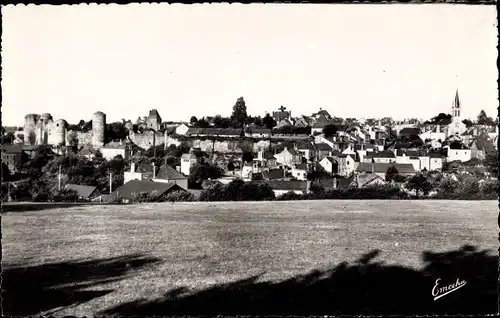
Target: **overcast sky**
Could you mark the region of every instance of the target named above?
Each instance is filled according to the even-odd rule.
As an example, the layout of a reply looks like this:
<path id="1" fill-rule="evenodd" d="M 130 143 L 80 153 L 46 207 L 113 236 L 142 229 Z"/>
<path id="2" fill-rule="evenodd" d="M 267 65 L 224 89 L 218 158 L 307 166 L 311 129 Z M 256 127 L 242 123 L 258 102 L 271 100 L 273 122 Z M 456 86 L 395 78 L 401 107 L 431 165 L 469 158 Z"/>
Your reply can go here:
<path id="1" fill-rule="evenodd" d="M 161 4 L 93 5 L 73 6 L 3 6 L 2 62 L 3 74 L 2 90 L 3 96 L 2 114 L 4 125 L 22 125 L 25 114 L 46 112 L 75 124 L 79 119 L 90 120 L 92 113 L 99 110 L 107 114 L 108 122 L 148 115 L 149 109 L 156 108 L 164 120 L 189 120 L 190 116 L 229 115 L 237 97 L 244 96 L 249 114 L 262 115 L 283 105 L 292 111 L 292 115 L 310 114 L 322 107 L 337 117 L 414 117 L 427 119 L 441 112 L 449 113 L 457 85 L 462 99 L 464 117 L 475 118 L 482 108 L 491 116 L 497 115 L 497 39 L 495 6 L 430 5 L 309 5 L 263 4 L 245 5 L 209 4 L 201 5 Z"/>

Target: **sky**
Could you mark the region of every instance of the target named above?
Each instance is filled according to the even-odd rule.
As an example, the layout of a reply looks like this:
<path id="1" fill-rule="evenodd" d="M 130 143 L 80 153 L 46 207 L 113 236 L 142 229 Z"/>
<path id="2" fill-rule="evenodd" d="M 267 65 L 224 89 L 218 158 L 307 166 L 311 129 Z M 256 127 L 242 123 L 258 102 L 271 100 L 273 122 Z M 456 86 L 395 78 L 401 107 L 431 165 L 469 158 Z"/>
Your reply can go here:
<path id="1" fill-rule="evenodd" d="M 31 5 L 3 6 L 2 37 L 2 119 L 3 125 L 23 125 L 24 114 L 48 112 L 71 123 L 91 119 L 92 112 L 101 111 L 106 113 L 108 122 L 147 116 L 150 109 L 157 109 L 164 121 L 188 120 L 192 116 L 229 115 L 237 98 L 244 96 L 248 113 L 255 116 L 271 112 L 282 105 L 292 112 L 292 116 L 309 115 L 323 107 L 333 116 L 366 118 L 391 116 L 395 119 L 412 118 L 428 119 L 440 112 L 449 113 L 457 87 L 462 101 L 464 118 L 475 118 L 482 108 L 491 116 L 498 115 L 496 6 L 430 5 L 376 5 L 206 4 L 195 5 L 143 4 L 115 5 L 83 4 L 72 6 L 39 6 Z"/>

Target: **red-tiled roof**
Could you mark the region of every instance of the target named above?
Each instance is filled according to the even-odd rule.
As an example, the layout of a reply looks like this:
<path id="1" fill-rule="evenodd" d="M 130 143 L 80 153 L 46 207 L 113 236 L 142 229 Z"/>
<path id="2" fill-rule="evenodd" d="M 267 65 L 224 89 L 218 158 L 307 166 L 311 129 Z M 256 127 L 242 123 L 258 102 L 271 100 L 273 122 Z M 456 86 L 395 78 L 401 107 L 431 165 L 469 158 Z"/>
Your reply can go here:
<path id="1" fill-rule="evenodd" d="M 118 197 L 123 198 L 132 198 L 134 194 L 145 192 L 151 195 L 159 196 L 171 191 L 181 190 L 182 191 L 186 191 L 176 184 L 172 183 L 166 183 L 149 181 L 131 180 L 117 189 L 110 195 L 109 199 Z"/>
<path id="2" fill-rule="evenodd" d="M 156 179 L 174 180 L 179 179 L 187 179 L 187 177 L 173 168 L 167 165 L 162 165 L 159 169 L 157 174 L 156 175 Z"/>
<path id="3" fill-rule="evenodd" d="M 373 168 L 373 172 L 378 173 L 386 173 L 388 168 L 392 166 L 396 167 L 399 173 L 415 173 L 415 170 L 412 164 L 408 164 L 388 163 L 370 163 L 360 162 L 357 168 L 356 167 L 356 171 L 361 172 L 371 172 Z"/>

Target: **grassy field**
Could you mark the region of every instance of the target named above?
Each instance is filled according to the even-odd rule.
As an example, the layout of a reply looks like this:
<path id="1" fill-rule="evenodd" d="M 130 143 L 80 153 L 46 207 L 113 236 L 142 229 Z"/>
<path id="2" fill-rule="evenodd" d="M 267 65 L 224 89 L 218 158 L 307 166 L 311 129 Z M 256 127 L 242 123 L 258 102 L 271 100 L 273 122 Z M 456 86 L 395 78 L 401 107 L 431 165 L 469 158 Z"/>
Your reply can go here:
<path id="1" fill-rule="evenodd" d="M 52 314 L 56 315 L 133 314 L 280 314 L 387 313 L 428 313 L 473 310 L 472 303 L 481 300 L 476 312 L 495 312 L 496 280 L 496 258 L 498 246 L 498 202 L 491 201 L 294 201 L 290 202 L 247 202 L 152 204 L 121 206 L 67 206 L 36 211 L 3 213 L 2 218 L 2 264 L 4 272 L 4 314 Z M 437 301 L 432 300 L 431 290 L 437 278 L 442 278 L 443 284 L 466 278 L 468 286 Z"/>

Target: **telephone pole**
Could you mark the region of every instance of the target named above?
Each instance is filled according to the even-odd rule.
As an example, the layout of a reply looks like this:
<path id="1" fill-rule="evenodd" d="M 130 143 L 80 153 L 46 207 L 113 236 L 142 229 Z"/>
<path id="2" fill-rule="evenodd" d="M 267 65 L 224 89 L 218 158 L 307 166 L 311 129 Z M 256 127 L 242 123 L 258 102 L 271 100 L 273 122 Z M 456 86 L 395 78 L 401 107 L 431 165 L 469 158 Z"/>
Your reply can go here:
<path id="1" fill-rule="evenodd" d="M 112 172 L 110 172 L 109 175 L 109 189 L 111 195 L 112 193 Z"/>
<path id="2" fill-rule="evenodd" d="M 59 165 L 58 170 L 58 191 L 61 191 L 61 165 Z"/>

